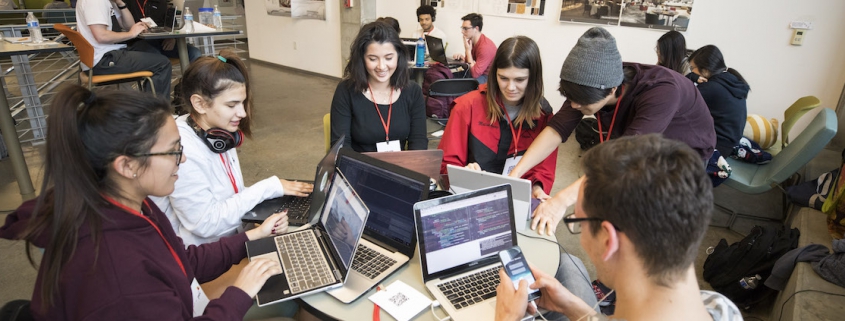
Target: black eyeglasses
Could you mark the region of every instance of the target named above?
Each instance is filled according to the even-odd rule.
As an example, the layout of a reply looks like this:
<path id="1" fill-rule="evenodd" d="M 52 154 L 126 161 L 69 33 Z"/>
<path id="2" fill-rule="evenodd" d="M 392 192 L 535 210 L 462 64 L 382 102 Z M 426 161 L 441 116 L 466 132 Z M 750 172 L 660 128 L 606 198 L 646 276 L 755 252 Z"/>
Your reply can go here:
<path id="1" fill-rule="evenodd" d="M 180 146 L 178 150 L 176 151 L 165 152 L 155 153 L 147 153 L 131 155 L 135 157 L 154 156 L 177 156 L 176 159 L 176 165 L 179 166 L 181 162 L 181 159 L 183 154 L 183 150 L 184 146 Z"/>
<path id="2" fill-rule="evenodd" d="M 563 220 L 564 223 L 568 229 L 572 234 L 580 234 L 582 230 L 581 222 L 588 221 L 599 221 L 597 222 L 608 221 L 605 219 L 592 217 L 580 218 L 576 218 L 574 213 L 564 217 Z M 617 231 L 621 231 L 616 225 L 611 222 L 611 224 Z"/>

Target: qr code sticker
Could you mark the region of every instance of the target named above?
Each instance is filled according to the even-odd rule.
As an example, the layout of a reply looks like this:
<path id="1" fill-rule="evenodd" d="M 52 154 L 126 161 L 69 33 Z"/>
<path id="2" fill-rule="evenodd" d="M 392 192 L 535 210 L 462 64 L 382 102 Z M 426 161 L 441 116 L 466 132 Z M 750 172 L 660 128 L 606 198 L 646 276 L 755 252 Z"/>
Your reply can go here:
<path id="1" fill-rule="evenodd" d="M 396 293 L 396 294 L 390 297 L 389 300 L 392 303 L 397 306 L 402 306 L 405 302 L 409 300 L 409 298 L 403 294 L 401 293 Z"/>

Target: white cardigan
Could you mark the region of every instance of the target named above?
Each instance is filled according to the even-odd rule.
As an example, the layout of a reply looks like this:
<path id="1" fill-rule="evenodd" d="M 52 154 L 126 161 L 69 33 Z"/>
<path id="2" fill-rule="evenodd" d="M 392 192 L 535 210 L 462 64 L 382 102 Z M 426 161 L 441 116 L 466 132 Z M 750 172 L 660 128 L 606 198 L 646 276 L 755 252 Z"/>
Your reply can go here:
<path id="1" fill-rule="evenodd" d="M 181 237 L 185 245 L 197 245 L 216 241 L 221 237 L 235 234 L 241 218 L 245 213 L 264 200 L 284 196 L 284 189 L 279 179 L 275 176 L 264 179 L 245 189 L 236 149 L 232 149 L 222 154 L 213 153 L 186 122 L 187 114 L 176 119 L 186 162 L 180 165 L 174 192 L 167 197 L 151 197 L 169 219 L 177 235 Z M 220 155 L 228 160 L 239 191 L 236 195 Z"/>

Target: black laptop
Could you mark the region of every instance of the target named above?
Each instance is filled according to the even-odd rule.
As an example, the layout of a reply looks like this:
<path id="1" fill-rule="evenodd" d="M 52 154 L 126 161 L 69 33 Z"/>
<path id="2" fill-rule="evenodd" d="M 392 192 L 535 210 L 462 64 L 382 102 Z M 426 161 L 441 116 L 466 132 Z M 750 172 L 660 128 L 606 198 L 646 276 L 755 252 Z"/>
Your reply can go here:
<path id="1" fill-rule="evenodd" d="M 269 216 L 284 209 L 288 209 L 288 217 L 289 225 L 300 226 L 310 222 L 318 216 L 325 201 L 327 191 L 333 176 L 338 153 L 342 146 L 345 139 L 345 134 L 334 144 L 324 158 L 318 163 L 314 181 L 310 182 L 302 181 L 314 184 L 314 188 L 311 194 L 305 197 L 300 197 L 288 195 L 263 201 L 242 216 L 242 222 L 253 223 L 261 223 Z"/>
<path id="2" fill-rule="evenodd" d="M 447 58 L 444 45 L 442 39 L 432 36 L 428 35 L 424 38 L 427 44 L 429 54 L 431 59 L 447 66 L 451 69 L 451 68 L 462 67 L 467 67 L 466 63 L 460 61 Z"/>

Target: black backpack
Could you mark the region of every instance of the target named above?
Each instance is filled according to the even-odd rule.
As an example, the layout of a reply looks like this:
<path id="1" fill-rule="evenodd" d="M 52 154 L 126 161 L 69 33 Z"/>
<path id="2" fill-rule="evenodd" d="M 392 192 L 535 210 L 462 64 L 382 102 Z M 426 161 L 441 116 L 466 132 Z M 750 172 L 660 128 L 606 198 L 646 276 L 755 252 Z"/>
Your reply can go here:
<path id="1" fill-rule="evenodd" d="M 575 129 L 575 138 L 582 150 L 587 150 L 601 142 L 599 135 L 597 119 L 592 117 L 585 117 L 580 120 Z M 620 137 L 618 130 L 611 133 L 611 139 Z M 604 131 L 600 134 L 604 137 L 607 137 L 607 132 Z"/>
<path id="2" fill-rule="evenodd" d="M 800 231 L 795 228 L 788 230 L 764 226 L 755 226 L 745 238 L 738 242 L 728 245 L 725 239 L 721 239 L 718 244 L 708 256 L 703 267 L 703 278 L 718 292 L 732 300 L 739 308 L 747 309 L 776 292 L 762 284 L 771 275 L 772 269 L 776 261 L 787 252 L 797 247 Z"/>

